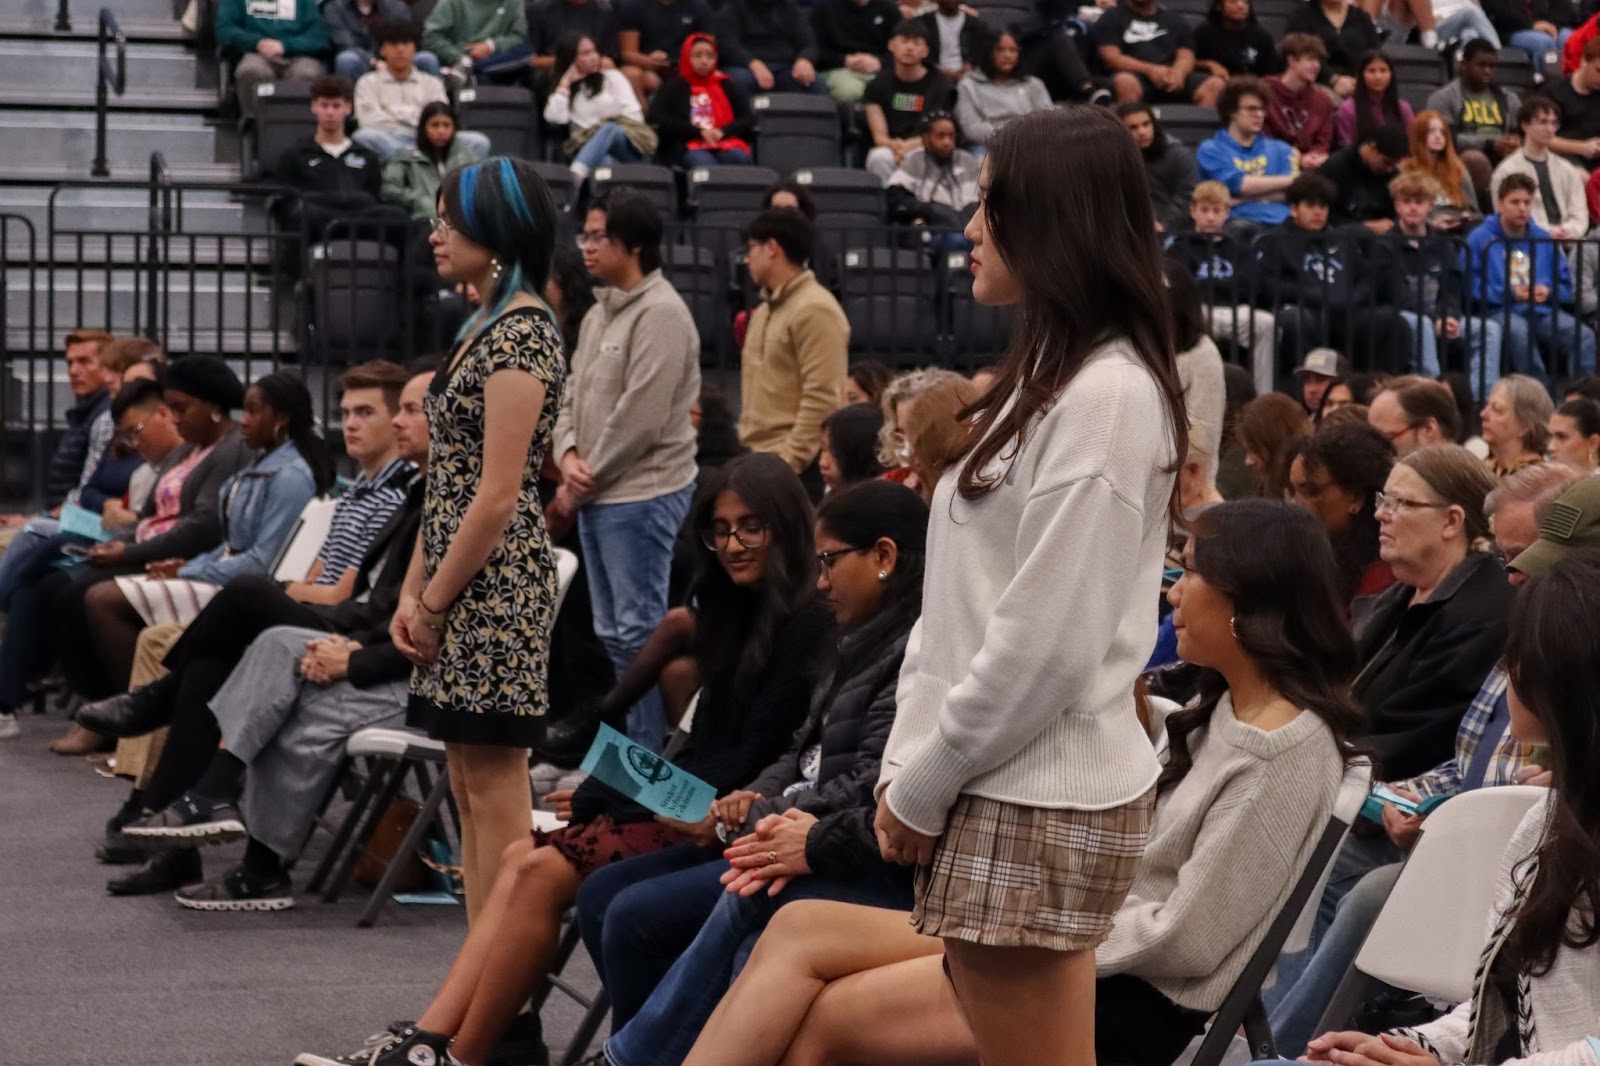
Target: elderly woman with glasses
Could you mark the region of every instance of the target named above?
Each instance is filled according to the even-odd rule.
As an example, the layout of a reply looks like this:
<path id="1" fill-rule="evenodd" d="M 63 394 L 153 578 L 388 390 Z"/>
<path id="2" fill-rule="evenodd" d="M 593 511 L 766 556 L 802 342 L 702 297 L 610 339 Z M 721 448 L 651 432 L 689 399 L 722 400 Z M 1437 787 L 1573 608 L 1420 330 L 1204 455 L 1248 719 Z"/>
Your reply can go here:
<path id="1" fill-rule="evenodd" d="M 1399 780 L 1424 772 L 1450 757 L 1460 719 L 1499 657 L 1511 592 L 1501 564 L 1491 551 L 1492 537 L 1483 504 L 1496 484 L 1482 463 L 1459 445 L 1427 445 L 1399 459 L 1375 498 L 1380 558 L 1392 569 L 1397 583 L 1375 598 L 1356 603 L 1354 629 L 1363 666 L 1352 691 L 1369 717 L 1369 739 L 1386 779 Z"/>

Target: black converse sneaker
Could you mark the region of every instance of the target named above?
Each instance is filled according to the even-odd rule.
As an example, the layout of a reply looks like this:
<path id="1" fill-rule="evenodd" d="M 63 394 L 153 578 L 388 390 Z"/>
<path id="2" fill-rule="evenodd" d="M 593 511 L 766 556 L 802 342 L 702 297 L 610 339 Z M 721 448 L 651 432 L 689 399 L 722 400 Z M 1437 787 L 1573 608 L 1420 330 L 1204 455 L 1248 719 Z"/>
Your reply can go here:
<path id="1" fill-rule="evenodd" d="M 361 1049 L 344 1056 L 326 1057 L 311 1053 L 300 1054 L 294 1061 L 294 1066 L 459 1066 L 458 1062 L 448 1051 L 449 1037 L 408 1026 L 392 1027 L 368 1038 Z"/>
<path id="2" fill-rule="evenodd" d="M 292 908 L 295 904 L 290 881 L 285 877 L 263 879 L 249 873 L 241 866 L 233 869 L 218 880 L 188 886 L 177 890 L 174 897 L 179 904 L 188 909 L 208 911 L 274 911 Z"/>
<path id="3" fill-rule="evenodd" d="M 171 840 L 208 844 L 221 843 L 244 838 L 247 834 L 238 808 L 232 803 L 218 803 L 192 793 L 186 793 L 167 808 L 125 825 L 122 830 L 123 836 L 135 840 Z"/>

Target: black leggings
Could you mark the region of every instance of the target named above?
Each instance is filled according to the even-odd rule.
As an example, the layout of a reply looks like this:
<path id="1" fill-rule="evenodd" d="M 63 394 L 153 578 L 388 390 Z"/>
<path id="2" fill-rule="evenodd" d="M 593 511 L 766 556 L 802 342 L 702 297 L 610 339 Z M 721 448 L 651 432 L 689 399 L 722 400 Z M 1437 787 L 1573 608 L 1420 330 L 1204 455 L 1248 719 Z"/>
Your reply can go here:
<path id="1" fill-rule="evenodd" d="M 268 629 L 284 625 L 331 631 L 325 613 L 291 599 L 273 582 L 262 577 L 231 581 L 204 609 L 168 653 L 165 663 L 175 681 L 173 716 L 163 752 L 144 791 L 145 806 L 158 810 L 172 803 L 195 784 L 217 751 L 221 733 L 209 705 L 253 640 Z"/>
<path id="2" fill-rule="evenodd" d="M 1127 975 L 1114 975 L 1096 980 L 1095 1021 L 1096 1060 L 1102 1066 L 1170 1066 L 1203 1029 L 1210 1012 L 1195 1011 L 1175 1004 L 1143 980 Z"/>

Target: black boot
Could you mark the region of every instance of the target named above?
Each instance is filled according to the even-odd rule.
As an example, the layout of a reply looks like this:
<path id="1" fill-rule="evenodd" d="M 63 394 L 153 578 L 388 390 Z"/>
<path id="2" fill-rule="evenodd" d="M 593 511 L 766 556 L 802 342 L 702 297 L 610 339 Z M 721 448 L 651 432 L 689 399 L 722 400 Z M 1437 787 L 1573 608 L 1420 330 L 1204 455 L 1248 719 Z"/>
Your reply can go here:
<path id="1" fill-rule="evenodd" d="M 148 848 L 139 846 L 124 836 L 122 829 L 133 821 L 142 817 L 147 813 L 144 809 L 140 790 L 134 789 L 125 803 L 106 823 L 105 840 L 96 846 L 96 856 L 103 864 L 120 865 L 145 862 L 150 856 Z"/>
<path id="2" fill-rule="evenodd" d="M 134 691 L 87 704 L 77 711 L 76 720 L 88 729 L 105 736 L 124 738 L 142 736 L 170 723 L 174 712 L 177 679 L 175 675 L 168 674 L 154 682 Z"/>
<path id="3" fill-rule="evenodd" d="M 162 852 L 141 868 L 128 876 L 107 882 L 107 890 L 111 895 L 126 896 L 173 892 L 180 888 L 203 880 L 202 862 L 198 850 L 191 847 Z"/>

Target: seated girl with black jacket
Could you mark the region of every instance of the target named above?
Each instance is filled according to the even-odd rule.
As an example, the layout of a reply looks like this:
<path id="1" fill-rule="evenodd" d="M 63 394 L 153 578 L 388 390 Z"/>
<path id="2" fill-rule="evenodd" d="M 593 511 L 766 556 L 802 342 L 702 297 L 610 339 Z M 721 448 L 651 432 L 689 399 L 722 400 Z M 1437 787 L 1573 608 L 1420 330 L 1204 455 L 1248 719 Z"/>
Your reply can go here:
<path id="1" fill-rule="evenodd" d="M 718 53 L 715 38 L 705 33 L 692 33 L 685 39 L 680 57 L 679 76 L 668 80 L 651 100 L 647 119 L 659 136 L 659 160 L 666 165 L 707 166 L 752 163 L 752 149 L 746 138 L 754 136 L 755 124 L 748 96 L 718 68 Z"/>
<path id="2" fill-rule="evenodd" d="M 716 470 L 703 486 L 692 513 L 700 538 L 693 602 L 693 654 L 701 690 L 691 734 L 674 763 L 727 796 L 779 756 L 806 715 L 817 668 L 831 639 L 832 623 L 815 590 L 817 568 L 810 503 L 796 474 L 776 455 L 761 453 L 741 457 Z M 298 1066 L 401 1066 L 420 1061 L 481 1066 L 548 966 L 558 942 L 564 910 L 574 901 L 583 879 L 608 864 L 692 841 L 716 840 L 713 812 L 695 825 L 665 821 L 591 777 L 570 796 L 569 825 L 508 847 L 493 887 L 440 989 L 416 1023 L 377 1034 L 355 1055 L 338 1058 L 301 1054 Z"/>

